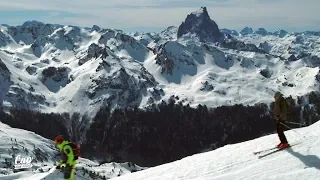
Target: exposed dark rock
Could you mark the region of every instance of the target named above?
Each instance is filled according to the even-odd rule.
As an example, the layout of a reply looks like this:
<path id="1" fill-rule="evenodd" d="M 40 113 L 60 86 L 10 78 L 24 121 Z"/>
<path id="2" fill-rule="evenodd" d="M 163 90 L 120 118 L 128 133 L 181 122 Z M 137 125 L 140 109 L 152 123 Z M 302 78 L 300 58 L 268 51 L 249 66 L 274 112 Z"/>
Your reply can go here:
<path id="1" fill-rule="evenodd" d="M 28 66 L 26 69 L 27 72 L 31 75 L 35 74 L 37 70 L 37 67 L 33 66 Z"/>
<path id="2" fill-rule="evenodd" d="M 224 29 L 220 29 L 220 32 L 227 35 L 228 34 L 235 36 L 239 36 L 240 34 L 235 30 L 231 30 L 223 28 Z"/>
<path id="3" fill-rule="evenodd" d="M 256 46 L 253 44 L 246 44 L 243 42 L 235 38 L 230 35 L 226 35 L 228 36 L 222 41 L 220 45 L 225 48 L 234 49 L 242 51 L 248 51 L 262 53 L 267 53 L 264 50 L 260 49 Z"/>
<path id="4" fill-rule="evenodd" d="M 246 27 L 240 31 L 241 36 L 242 35 L 246 35 L 251 34 L 254 32 L 252 28 Z"/>
<path id="5" fill-rule="evenodd" d="M 202 85 L 203 86 L 199 89 L 202 91 L 212 91 L 214 89 L 213 85 L 209 84 L 209 83 L 210 82 L 206 81 L 201 83 Z"/>
<path id="6" fill-rule="evenodd" d="M 3 72 L 10 73 L 9 69 L 7 67 L 0 58 L 0 72 Z"/>
<path id="7" fill-rule="evenodd" d="M 44 81 L 49 78 L 51 78 L 55 81 L 57 82 L 62 81 L 62 80 L 67 78 L 68 76 L 68 74 L 70 70 L 68 67 L 57 67 L 59 68 L 53 67 L 49 67 L 45 69 L 42 72 L 43 77 L 44 79 L 43 78 Z"/>
<path id="8" fill-rule="evenodd" d="M 108 40 L 111 40 L 109 39 L 114 38 L 116 33 L 115 32 L 115 31 L 108 29 L 103 30 L 101 32 L 102 34 L 99 40 L 98 41 L 99 44 L 107 44 Z"/>
<path id="9" fill-rule="evenodd" d="M 260 74 L 266 78 L 270 78 L 272 75 L 272 74 L 269 69 L 262 69 L 264 70 L 260 70 Z"/>
<path id="10" fill-rule="evenodd" d="M 281 29 L 273 33 L 275 35 L 280 37 L 281 38 L 285 37 L 288 33 L 287 31 Z"/>
<path id="11" fill-rule="evenodd" d="M 48 59 L 43 59 L 41 60 L 40 61 L 40 62 L 46 64 L 50 64 L 50 60 Z"/>
<path id="12" fill-rule="evenodd" d="M 264 36 L 268 35 L 268 32 L 263 28 L 258 28 L 258 30 L 257 30 L 253 33 L 258 34 Z"/>
<path id="13" fill-rule="evenodd" d="M 265 51 L 269 53 L 271 51 L 272 47 L 272 45 L 271 45 L 265 41 L 264 43 L 260 43 L 259 48 L 264 50 Z"/>
<path id="14" fill-rule="evenodd" d="M 100 58 L 103 60 L 104 59 L 110 55 L 107 53 L 107 49 L 105 47 L 101 47 L 98 45 L 94 43 L 90 45 L 87 51 L 82 52 L 82 56 L 79 60 L 78 65 L 80 65 L 80 66 L 89 60 L 93 58 L 95 59 Z"/>
<path id="15" fill-rule="evenodd" d="M 97 31 L 97 32 L 101 30 L 101 28 L 99 26 L 95 25 L 93 25 L 92 29 L 91 27 L 92 31 Z"/>
<path id="16" fill-rule="evenodd" d="M 293 87 L 297 86 L 291 83 L 285 82 L 281 84 L 284 86 Z"/>
<path id="17" fill-rule="evenodd" d="M 211 20 L 206 8 L 207 7 L 201 7 L 201 9 L 188 15 L 184 22 L 180 25 L 178 29 L 177 36 L 179 38 L 184 35 L 189 33 L 194 34 L 195 34 L 199 37 L 201 42 L 207 42 L 205 41 L 214 42 L 220 42 L 223 38 L 223 36 L 219 29 L 217 23 L 216 25 L 215 21 Z"/>
<path id="18" fill-rule="evenodd" d="M 157 48 L 155 51 L 157 55 L 155 59 L 157 64 L 162 67 L 161 68 L 161 73 L 171 75 L 171 76 L 181 68 L 190 68 L 190 70 L 188 71 L 182 71 L 184 72 L 179 71 L 179 73 L 186 73 L 192 75 L 196 72 L 195 63 L 193 57 L 184 52 L 187 51 L 187 47 L 186 47 L 179 43 L 174 41 L 169 41 Z M 181 75 L 177 74 L 175 75 L 179 76 Z"/>
<path id="19" fill-rule="evenodd" d="M 292 55 L 288 58 L 288 61 L 294 61 L 298 60 L 296 56 L 294 54 L 290 54 Z"/>
<path id="20" fill-rule="evenodd" d="M 306 57 L 311 56 L 311 53 L 301 52 L 297 57 L 297 59 L 301 59 Z"/>

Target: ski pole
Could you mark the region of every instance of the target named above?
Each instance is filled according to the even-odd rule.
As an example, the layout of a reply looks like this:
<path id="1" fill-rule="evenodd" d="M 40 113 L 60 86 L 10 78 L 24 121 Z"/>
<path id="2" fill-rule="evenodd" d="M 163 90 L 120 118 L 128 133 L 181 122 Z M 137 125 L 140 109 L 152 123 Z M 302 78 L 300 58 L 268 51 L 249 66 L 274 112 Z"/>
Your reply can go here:
<path id="1" fill-rule="evenodd" d="M 307 124 L 303 123 L 304 124 L 294 122 L 286 121 L 286 123 L 292 124 L 305 126 Z"/>
<path id="2" fill-rule="evenodd" d="M 305 138 L 305 136 L 299 133 L 295 130 L 284 124 L 284 123 L 281 122 L 279 123 L 291 130 L 298 134 L 304 138 Z"/>

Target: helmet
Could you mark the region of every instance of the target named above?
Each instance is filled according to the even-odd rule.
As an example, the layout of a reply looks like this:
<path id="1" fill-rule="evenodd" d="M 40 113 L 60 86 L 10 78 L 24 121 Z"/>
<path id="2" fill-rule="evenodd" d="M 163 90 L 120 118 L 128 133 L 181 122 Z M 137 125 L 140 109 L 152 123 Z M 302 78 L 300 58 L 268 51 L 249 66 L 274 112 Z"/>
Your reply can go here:
<path id="1" fill-rule="evenodd" d="M 54 140 L 54 143 L 57 144 L 59 144 L 63 142 L 64 140 L 63 136 L 61 135 L 57 136 Z"/>

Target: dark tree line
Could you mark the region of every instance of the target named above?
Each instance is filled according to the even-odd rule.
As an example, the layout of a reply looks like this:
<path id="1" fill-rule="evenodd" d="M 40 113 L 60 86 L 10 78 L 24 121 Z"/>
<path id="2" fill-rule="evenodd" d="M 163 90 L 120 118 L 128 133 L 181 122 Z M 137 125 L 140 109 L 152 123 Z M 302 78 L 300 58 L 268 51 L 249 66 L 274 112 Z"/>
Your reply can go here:
<path id="1" fill-rule="evenodd" d="M 176 104 L 174 98 L 171 98 L 168 103 L 162 102 L 158 105 L 154 105 L 146 110 L 138 109 L 117 109 L 112 112 L 108 108 L 102 109 L 98 112 L 86 134 L 86 142 L 83 146 L 88 156 L 96 155 L 105 152 L 113 154 L 114 161 L 132 161 L 143 166 L 152 166 L 176 160 L 209 148 L 214 149 L 224 145 L 246 141 L 268 134 L 275 132 L 275 121 L 272 110 L 273 104 L 269 108 L 263 104 L 258 104 L 254 106 L 245 106 L 241 105 L 227 106 L 223 106 L 209 109 L 205 106 L 200 105 L 196 108 L 191 108 L 189 105 L 185 106 L 180 103 Z M 291 97 L 287 99 L 290 105 L 289 121 L 300 123 L 300 114 L 302 109 L 304 118 L 311 119 L 307 125 L 311 124 L 320 118 L 310 107 L 307 112 L 304 106 L 296 104 Z M 299 127 L 295 125 L 289 125 L 293 128 Z"/>
<path id="2" fill-rule="evenodd" d="M 264 104 L 258 104 L 254 106 L 245 106 L 241 105 L 227 106 L 223 106 L 216 108 L 210 108 L 200 105 L 195 108 L 175 102 L 176 97 L 172 97 L 167 103 L 163 101 L 160 104 L 151 106 L 146 109 L 116 109 L 111 111 L 108 107 L 103 108 L 93 117 L 90 125 L 88 124 L 91 119 L 86 116 L 81 117 L 79 114 L 70 115 L 66 113 L 60 114 L 48 114 L 22 109 L 14 109 L 10 110 L 10 115 L 2 112 L 0 115 L 0 120 L 4 123 L 16 128 L 32 131 L 46 138 L 52 139 L 57 135 L 61 134 L 73 141 L 79 142 L 85 135 L 84 141 L 81 141 L 81 155 L 90 159 L 96 158 L 102 161 L 133 162 L 142 166 L 153 166 L 172 161 L 197 153 L 207 149 L 215 149 L 223 146 L 227 144 L 242 142 L 275 132 L 275 121 L 273 117 L 273 102 L 269 107 Z M 312 106 L 305 104 L 302 96 L 297 99 L 287 98 L 290 105 L 289 121 L 310 125 L 319 119 L 320 107 L 320 97 L 319 93 L 311 93 L 307 97 Z M 290 127 L 295 128 L 300 126 L 289 125 Z"/>
<path id="3" fill-rule="evenodd" d="M 0 121 L 11 126 L 11 127 L 18 128 L 34 132 L 44 137 L 52 140 L 58 135 L 63 135 L 67 139 L 80 143 L 81 139 L 85 132 L 88 125 L 90 119 L 86 115 L 82 116 L 78 113 L 71 114 L 67 113 L 58 114 L 56 113 L 44 113 L 33 111 L 26 109 L 10 109 L 9 114 L 0 111 Z"/>
<path id="4" fill-rule="evenodd" d="M 9 114 L 2 112 L 0 112 L 0 121 L 3 123 L 10 125 L 11 127 L 18 128 L 34 132 L 46 138 L 53 140 L 56 136 L 60 134 L 65 136 L 65 137 L 69 138 L 69 134 L 67 129 L 65 125 L 66 120 L 70 117 L 69 116 L 68 114 L 53 114 L 55 113 L 48 114 L 37 112 L 31 111 L 27 109 L 11 109 Z"/>

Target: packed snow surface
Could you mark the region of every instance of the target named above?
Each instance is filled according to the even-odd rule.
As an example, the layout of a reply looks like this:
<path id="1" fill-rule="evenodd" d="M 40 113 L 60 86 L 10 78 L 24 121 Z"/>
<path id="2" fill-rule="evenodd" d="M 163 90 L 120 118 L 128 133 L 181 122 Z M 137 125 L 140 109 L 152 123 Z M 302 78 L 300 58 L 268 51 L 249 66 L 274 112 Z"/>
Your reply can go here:
<path id="1" fill-rule="evenodd" d="M 114 180 L 199 180 L 246 180 L 250 179 L 267 180 L 318 180 L 320 176 L 320 121 L 310 126 L 285 132 L 289 142 L 293 145 L 292 147 L 261 158 L 253 154 L 253 152 L 270 148 L 278 144 L 278 138 L 276 134 L 269 135 L 256 139 L 245 142 L 222 147 L 213 151 L 193 155 L 171 163 L 165 164 L 142 171 L 116 178 Z"/>

